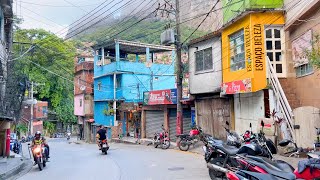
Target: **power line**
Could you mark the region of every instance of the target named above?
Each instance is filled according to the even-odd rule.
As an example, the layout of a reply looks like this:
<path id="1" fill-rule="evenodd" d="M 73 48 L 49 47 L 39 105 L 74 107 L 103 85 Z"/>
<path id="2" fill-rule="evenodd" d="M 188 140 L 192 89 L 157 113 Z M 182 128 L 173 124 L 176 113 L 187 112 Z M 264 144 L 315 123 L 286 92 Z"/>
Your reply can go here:
<path id="1" fill-rule="evenodd" d="M 74 4 L 71 2 L 67 0 L 62 0 L 73 6 L 80 9 L 85 12 L 88 13 L 87 10 L 86 10 L 79 6 Z"/>
<path id="2" fill-rule="evenodd" d="M 73 6 L 60 5 L 44 4 L 30 2 L 27 2 L 19 0 L 19 2 L 25 4 L 40 6 L 50 7 L 59 8 L 66 8 L 75 7 Z M 78 7 L 84 7 L 96 5 L 98 4 L 88 4 L 86 5 L 78 5 Z M 18 0 L 17 0 L 15 0 L 17 4 Z"/>

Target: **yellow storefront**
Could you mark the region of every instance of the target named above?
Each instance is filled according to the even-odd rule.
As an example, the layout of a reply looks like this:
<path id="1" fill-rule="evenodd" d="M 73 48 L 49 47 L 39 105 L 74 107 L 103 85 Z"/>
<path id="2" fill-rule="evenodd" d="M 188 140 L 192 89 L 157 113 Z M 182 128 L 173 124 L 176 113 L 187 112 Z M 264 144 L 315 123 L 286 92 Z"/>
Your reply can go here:
<path id="1" fill-rule="evenodd" d="M 267 85 L 266 72 L 265 33 L 265 29 L 276 26 L 278 27 L 282 27 L 284 23 L 284 17 L 283 12 L 257 12 L 255 13 L 251 13 L 244 16 L 240 19 L 224 28 L 222 32 L 222 61 L 223 75 L 222 94 L 232 94 L 248 92 L 255 92 L 264 89 Z"/>
<path id="2" fill-rule="evenodd" d="M 221 90 L 221 94 L 226 95 L 226 94 L 233 95 L 234 99 L 234 107 L 235 131 L 242 132 L 248 129 L 251 122 L 254 132 L 258 126 L 258 119 L 269 118 L 270 109 L 275 108 L 273 94 L 272 90 L 267 90 L 266 59 L 267 55 L 282 74 L 285 72 L 285 66 L 280 64 L 283 60 L 282 52 L 285 44 L 282 40 L 284 37 L 283 29 L 284 21 L 284 15 L 282 11 L 275 11 L 271 12 L 268 11 L 264 12 L 247 12 L 236 19 L 231 23 L 226 25 L 222 31 L 222 65 L 223 77 Z"/>

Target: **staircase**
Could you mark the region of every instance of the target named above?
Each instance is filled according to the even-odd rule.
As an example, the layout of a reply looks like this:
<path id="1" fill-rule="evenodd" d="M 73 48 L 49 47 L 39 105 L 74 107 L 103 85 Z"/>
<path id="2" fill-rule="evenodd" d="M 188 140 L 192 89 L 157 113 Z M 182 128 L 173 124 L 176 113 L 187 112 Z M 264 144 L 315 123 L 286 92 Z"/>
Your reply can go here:
<path id="1" fill-rule="evenodd" d="M 272 65 L 268 56 L 266 56 L 267 66 L 267 76 L 269 80 L 270 85 L 271 85 L 275 95 L 276 99 L 277 105 L 283 115 L 283 117 L 289 128 L 291 135 L 293 141 L 295 142 L 294 124 L 293 119 L 294 121 L 294 115 L 287 98 L 283 90 L 276 73 Z"/>

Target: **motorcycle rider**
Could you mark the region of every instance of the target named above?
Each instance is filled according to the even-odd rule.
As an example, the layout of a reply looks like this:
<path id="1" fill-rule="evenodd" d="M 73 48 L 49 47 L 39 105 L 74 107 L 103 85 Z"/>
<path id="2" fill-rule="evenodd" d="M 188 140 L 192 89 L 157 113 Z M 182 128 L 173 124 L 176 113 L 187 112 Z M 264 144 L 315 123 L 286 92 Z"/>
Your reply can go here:
<path id="1" fill-rule="evenodd" d="M 38 130 L 35 134 L 34 138 L 32 142 L 31 148 L 32 148 L 36 145 L 42 145 L 42 144 L 46 147 L 45 151 L 46 155 L 46 157 L 50 158 L 49 155 L 49 147 L 44 137 L 41 137 L 41 132 L 39 131 Z M 36 165 L 36 160 L 34 154 L 32 153 L 34 158 L 35 163 Z"/>
<path id="2" fill-rule="evenodd" d="M 106 136 L 107 131 L 105 129 L 103 125 L 100 125 L 96 135 L 96 140 L 100 151 L 101 149 L 101 143 L 99 143 L 103 140 L 107 139 Z"/>

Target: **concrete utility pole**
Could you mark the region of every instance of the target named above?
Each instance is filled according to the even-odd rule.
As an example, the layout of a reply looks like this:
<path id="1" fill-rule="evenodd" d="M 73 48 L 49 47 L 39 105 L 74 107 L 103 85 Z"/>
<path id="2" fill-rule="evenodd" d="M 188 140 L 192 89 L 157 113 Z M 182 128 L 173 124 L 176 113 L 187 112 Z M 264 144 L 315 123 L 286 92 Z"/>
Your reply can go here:
<path id="1" fill-rule="evenodd" d="M 176 24 L 176 31 L 177 35 L 175 44 L 176 46 L 177 55 L 176 64 L 176 71 L 177 81 L 176 79 L 177 87 L 177 110 L 176 129 L 176 134 L 182 134 L 183 132 L 183 110 L 181 101 L 182 97 L 182 73 L 181 66 L 182 68 L 181 55 L 181 44 L 180 40 L 181 36 L 180 31 L 180 13 L 179 0 L 176 0 Z"/>
<path id="2" fill-rule="evenodd" d="M 34 93 L 33 90 L 34 82 L 31 82 L 31 93 L 30 91 L 31 96 L 30 94 L 31 99 L 31 103 L 30 108 L 31 109 L 30 112 L 30 125 L 29 123 L 30 127 L 30 135 L 33 134 L 33 111 L 34 113 L 33 109 L 34 109 L 33 103 L 34 99 L 33 94 Z"/>

